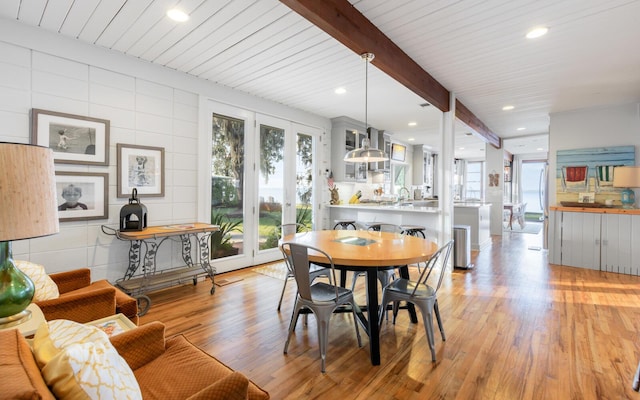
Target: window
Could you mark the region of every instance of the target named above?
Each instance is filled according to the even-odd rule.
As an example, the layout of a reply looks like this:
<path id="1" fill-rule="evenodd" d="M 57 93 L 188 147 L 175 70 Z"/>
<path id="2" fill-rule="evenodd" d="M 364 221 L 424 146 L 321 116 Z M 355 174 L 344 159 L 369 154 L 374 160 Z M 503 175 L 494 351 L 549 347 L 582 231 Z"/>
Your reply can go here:
<path id="1" fill-rule="evenodd" d="M 467 199 L 483 199 L 484 197 L 483 183 L 484 167 L 484 162 L 480 161 L 474 162 L 467 162 L 466 174 L 465 197 Z"/>

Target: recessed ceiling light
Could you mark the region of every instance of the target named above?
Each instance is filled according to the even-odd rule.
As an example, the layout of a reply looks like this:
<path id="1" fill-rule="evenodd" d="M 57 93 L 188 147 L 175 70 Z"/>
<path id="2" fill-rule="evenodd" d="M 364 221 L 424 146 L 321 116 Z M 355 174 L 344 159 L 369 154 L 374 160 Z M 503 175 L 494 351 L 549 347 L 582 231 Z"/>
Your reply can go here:
<path id="1" fill-rule="evenodd" d="M 466 148 L 462 147 L 459 147 L 459 150 L 463 150 Z"/>
<path id="2" fill-rule="evenodd" d="M 512 105 L 506 105 L 502 107 L 502 110 L 505 111 L 513 110 L 515 107 Z"/>
<path id="3" fill-rule="evenodd" d="M 542 151 L 545 149 L 538 147 L 540 148 L 535 149 L 538 151 Z"/>
<path id="4" fill-rule="evenodd" d="M 548 31 L 548 27 L 536 27 L 532 29 L 526 34 L 526 38 L 531 39 L 538 38 L 545 35 Z"/>
<path id="5" fill-rule="evenodd" d="M 184 22 L 188 20 L 190 16 L 183 11 L 179 9 L 171 9 L 167 11 L 167 16 L 171 19 L 177 22 Z"/>
<path id="6" fill-rule="evenodd" d="M 334 92 L 336 93 L 334 94 L 344 94 L 348 91 L 343 87 L 340 87 L 336 88 Z"/>
<path id="7" fill-rule="evenodd" d="M 522 131 L 526 129 L 525 127 L 521 127 L 517 128 L 517 131 Z"/>
<path id="8" fill-rule="evenodd" d="M 415 141 L 415 138 L 411 137 L 412 138 L 408 138 L 408 142 L 409 141 L 412 142 L 410 141 Z"/>
<path id="9" fill-rule="evenodd" d="M 412 126 L 417 126 L 417 123 L 415 122 L 410 122 L 409 121 L 408 126 L 414 127 Z"/>

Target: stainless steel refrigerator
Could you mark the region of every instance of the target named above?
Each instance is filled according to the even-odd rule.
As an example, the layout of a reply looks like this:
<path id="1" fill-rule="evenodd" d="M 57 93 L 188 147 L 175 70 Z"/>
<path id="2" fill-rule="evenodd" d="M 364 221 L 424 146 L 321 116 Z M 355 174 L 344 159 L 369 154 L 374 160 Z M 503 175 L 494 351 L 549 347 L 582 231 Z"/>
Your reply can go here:
<path id="1" fill-rule="evenodd" d="M 538 192 L 539 194 L 540 208 L 542 209 L 543 235 L 543 244 L 542 242 L 543 249 L 548 250 L 549 226 L 549 198 L 548 193 L 549 171 L 549 167 L 548 162 L 545 162 L 544 166 L 540 172 L 539 184 L 539 188 Z"/>

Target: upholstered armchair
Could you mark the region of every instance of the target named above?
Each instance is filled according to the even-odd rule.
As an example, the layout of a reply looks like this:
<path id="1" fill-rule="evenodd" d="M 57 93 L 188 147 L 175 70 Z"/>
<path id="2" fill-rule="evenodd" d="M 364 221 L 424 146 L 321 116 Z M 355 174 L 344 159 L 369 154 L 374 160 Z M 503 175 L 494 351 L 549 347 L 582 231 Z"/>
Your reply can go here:
<path id="1" fill-rule="evenodd" d="M 84 268 L 48 275 L 58 287 L 59 297 L 54 299 L 35 301 L 44 314 L 46 320 L 63 319 L 84 323 L 119 313 L 123 314 L 137 325 L 138 321 L 138 309 L 136 300 L 115 287 L 106 280 L 91 281 L 90 269 Z"/>

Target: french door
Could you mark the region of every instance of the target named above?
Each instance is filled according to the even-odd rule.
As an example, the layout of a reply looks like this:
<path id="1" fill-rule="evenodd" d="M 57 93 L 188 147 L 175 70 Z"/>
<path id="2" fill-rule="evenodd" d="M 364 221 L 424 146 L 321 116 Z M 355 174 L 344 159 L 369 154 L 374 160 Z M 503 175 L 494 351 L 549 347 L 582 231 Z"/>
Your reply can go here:
<path id="1" fill-rule="evenodd" d="M 284 120 L 217 103 L 211 103 L 210 122 L 211 222 L 221 226 L 221 232 L 212 235 L 211 253 L 218 272 L 222 272 L 279 259 L 281 255 L 278 246 L 279 226 L 283 223 L 299 222 L 311 227 L 314 223 L 316 162 L 316 145 L 321 131 Z"/>

